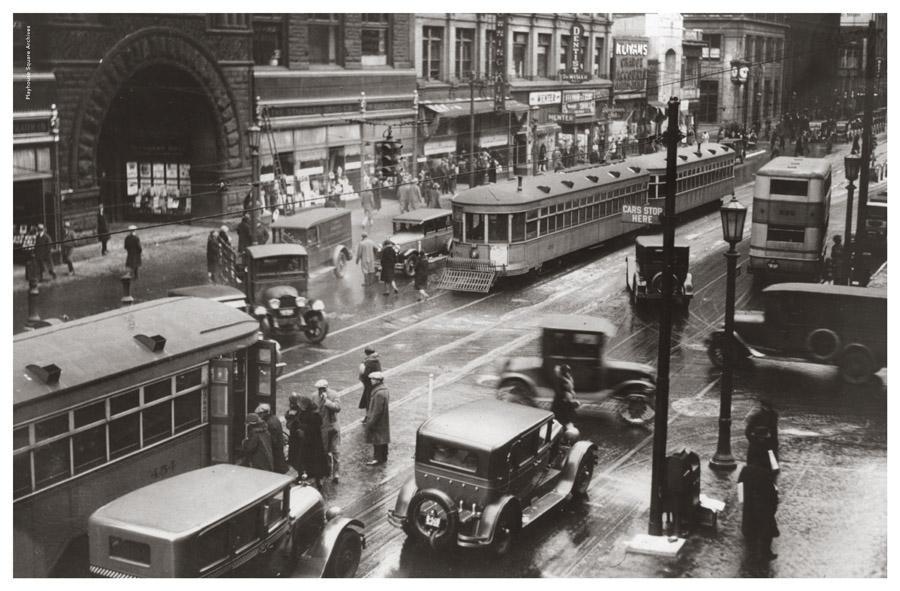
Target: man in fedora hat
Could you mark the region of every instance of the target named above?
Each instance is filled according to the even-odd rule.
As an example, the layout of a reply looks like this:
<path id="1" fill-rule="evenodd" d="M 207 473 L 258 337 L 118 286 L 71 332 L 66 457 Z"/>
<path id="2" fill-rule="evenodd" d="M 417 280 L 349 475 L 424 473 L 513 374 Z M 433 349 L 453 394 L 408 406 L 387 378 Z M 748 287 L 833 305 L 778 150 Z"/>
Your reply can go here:
<path id="1" fill-rule="evenodd" d="M 389 393 L 384 383 L 384 373 L 377 371 L 370 374 L 369 378 L 372 384 L 372 390 L 363 424 L 365 429 L 366 441 L 372 444 L 374 449 L 374 458 L 366 464 L 372 466 L 384 464 L 387 460 L 388 450 L 388 445 L 390 441 L 389 408 Z"/>
<path id="2" fill-rule="evenodd" d="M 322 419 L 321 433 L 325 452 L 330 458 L 332 482 L 339 483 L 340 453 L 340 446 L 341 440 L 338 416 L 341 406 L 334 394 L 330 392 L 327 380 L 321 379 L 314 384 L 318 392 L 318 396 L 314 401 L 316 408 Z"/>
<path id="3" fill-rule="evenodd" d="M 51 253 L 52 239 L 46 231 L 43 224 L 38 224 L 34 250 L 35 256 L 38 263 L 40 281 L 43 281 L 43 274 L 45 267 L 54 280 L 56 275 L 51 257 Z"/>
<path id="4" fill-rule="evenodd" d="M 359 402 L 358 408 L 367 410 L 372 387 L 369 377 L 373 372 L 382 371 L 380 360 L 377 352 L 370 346 L 366 346 L 364 350 L 366 357 L 360 365 L 358 372 L 358 376 L 362 384 L 363 392 Z"/>
<path id="5" fill-rule="evenodd" d="M 129 270 L 133 279 L 138 279 L 138 270 L 142 262 L 142 248 L 140 239 L 136 234 L 137 226 L 132 225 L 127 229 L 131 232 L 125 238 L 124 243 L 124 247 L 127 253 L 126 266 Z"/>

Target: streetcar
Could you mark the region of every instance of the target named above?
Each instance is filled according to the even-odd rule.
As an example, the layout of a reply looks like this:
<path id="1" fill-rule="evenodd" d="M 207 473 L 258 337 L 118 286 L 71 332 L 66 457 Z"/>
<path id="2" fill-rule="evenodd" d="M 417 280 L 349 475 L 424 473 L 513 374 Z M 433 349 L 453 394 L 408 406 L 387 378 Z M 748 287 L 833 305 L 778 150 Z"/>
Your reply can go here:
<path id="1" fill-rule="evenodd" d="M 155 300 L 14 336 L 13 347 L 13 573 L 14 577 L 88 576 L 87 518 L 99 507 L 124 494 L 161 479 L 216 463 L 234 463 L 243 436 L 246 412 L 264 401 L 275 410 L 275 343 L 258 339 L 258 321 L 241 311 L 209 299 L 180 297 Z"/>
<path id="2" fill-rule="evenodd" d="M 663 204 L 666 192 L 666 153 L 660 152 L 631 158 L 624 162 L 536 176 L 527 185 L 506 182 L 474 187 L 455 196 L 452 201 L 453 243 L 450 257 L 438 284 L 440 288 L 462 291 L 487 292 L 499 278 L 539 271 L 546 262 L 636 230 L 637 226 L 623 221 L 622 210 L 625 205 Z M 677 156 L 676 216 L 712 203 L 719 203 L 723 195 L 733 194 L 735 151 L 721 144 L 707 143 L 697 147 L 679 148 Z"/>
<path id="3" fill-rule="evenodd" d="M 829 160 L 819 158 L 785 157 L 774 158 L 756 173 L 753 198 L 749 271 L 757 277 L 761 284 L 776 281 L 819 281 L 823 267 L 831 200 L 832 169 Z"/>

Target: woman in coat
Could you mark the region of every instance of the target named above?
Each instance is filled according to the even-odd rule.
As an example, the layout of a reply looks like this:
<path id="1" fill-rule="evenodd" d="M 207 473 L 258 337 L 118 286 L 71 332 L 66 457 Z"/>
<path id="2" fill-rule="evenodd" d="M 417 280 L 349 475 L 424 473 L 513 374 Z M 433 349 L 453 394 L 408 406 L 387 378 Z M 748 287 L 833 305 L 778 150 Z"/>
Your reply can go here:
<path id="1" fill-rule="evenodd" d="M 247 428 L 247 435 L 242 442 L 243 465 L 262 470 L 273 471 L 274 466 L 271 439 L 266 424 L 257 414 L 252 413 L 247 416 L 246 422 Z"/>
<path id="2" fill-rule="evenodd" d="M 399 292 L 395 282 L 395 274 L 396 250 L 393 243 L 389 240 L 385 240 L 383 246 L 380 259 L 381 267 L 381 279 L 384 284 L 384 296 L 390 293 L 389 289 L 392 288 L 394 293 Z"/>
<path id="3" fill-rule="evenodd" d="M 374 459 L 366 463 L 371 466 L 382 464 L 387 461 L 388 445 L 390 441 L 389 408 L 389 391 L 383 384 L 384 376 L 379 370 L 368 375 L 373 387 L 368 404 L 366 416 L 363 420 L 365 431 L 366 442 L 373 444 Z"/>
<path id="4" fill-rule="evenodd" d="M 312 480 L 317 488 L 321 488 L 323 478 L 328 475 L 329 469 L 327 455 L 324 449 L 322 435 L 322 419 L 316 410 L 315 404 L 309 397 L 301 396 L 297 402 L 297 411 L 290 426 L 292 428 L 291 436 L 299 436 L 299 449 L 295 458 L 298 464 L 295 468 L 302 478 L 307 478 Z"/>

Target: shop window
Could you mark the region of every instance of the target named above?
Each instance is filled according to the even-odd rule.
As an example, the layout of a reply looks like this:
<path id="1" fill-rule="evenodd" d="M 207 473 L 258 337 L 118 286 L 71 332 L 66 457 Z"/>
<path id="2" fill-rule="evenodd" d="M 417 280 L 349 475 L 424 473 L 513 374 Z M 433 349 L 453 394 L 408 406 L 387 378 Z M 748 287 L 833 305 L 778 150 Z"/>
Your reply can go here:
<path id="1" fill-rule="evenodd" d="M 382 13 L 363 13 L 362 18 L 361 41 L 361 57 L 363 66 L 383 66 L 388 64 L 388 57 L 390 49 L 390 15 Z"/>
<path id="2" fill-rule="evenodd" d="M 549 77 L 549 71 L 548 73 L 550 55 L 551 51 L 552 34 L 538 34 L 537 59 L 537 76 L 543 78 Z"/>
<path id="3" fill-rule="evenodd" d="M 285 47 L 285 25 L 283 16 L 269 15 L 254 15 L 252 22 L 253 48 L 253 57 L 255 65 L 276 66 L 286 66 L 285 58 L 287 54 Z"/>
<path id="4" fill-rule="evenodd" d="M 428 80 L 440 80 L 442 76 L 441 67 L 441 62 L 443 38 L 443 28 L 425 26 L 422 30 L 422 77 Z"/>
<path id="5" fill-rule="evenodd" d="M 488 241 L 492 243 L 509 243 L 508 214 L 490 214 L 487 216 L 488 224 Z"/>
<path id="6" fill-rule="evenodd" d="M 513 59 L 514 73 L 516 77 L 521 78 L 525 77 L 528 73 L 526 69 L 527 63 L 526 59 L 528 43 L 528 34 L 523 32 L 515 32 L 513 35 Z"/>
<path id="7" fill-rule="evenodd" d="M 456 58 L 455 62 L 456 66 L 455 75 L 457 79 L 464 79 L 469 77 L 474 68 L 474 44 L 475 30 L 470 28 L 456 28 Z"/>
<path id="8" fill-rule="evenodd" d="M 525 213 L 516 213 L 512 215 L 512 229 L 511 242 L 520 242 L 524 240 L 526 232 L 525 217 Z"/>
<path id="9" fill-rule="evenodd" d="M 342 42 L 340 33 L 341 17 L 338 13 L 316 13 L 310 15 L 308 27 L 308 47 L 310 64 L 331 65 L 342 65 L 342 57 L 340 53 Z"/>

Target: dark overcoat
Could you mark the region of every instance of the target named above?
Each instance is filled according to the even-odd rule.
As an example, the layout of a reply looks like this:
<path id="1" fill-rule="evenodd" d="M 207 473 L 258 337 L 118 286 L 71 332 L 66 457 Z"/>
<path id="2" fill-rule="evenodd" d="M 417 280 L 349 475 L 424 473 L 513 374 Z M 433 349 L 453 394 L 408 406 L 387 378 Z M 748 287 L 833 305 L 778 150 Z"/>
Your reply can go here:
<path id="1" fill-rule="evenodd" d="M 140 238 L 136 235 L 129 235 L 125 237 L 124 246 L 127 253 L 126 263 L 126 267 L 133 268 L 141 267 L 142 262 L 142 248 Z"/>
<path id="2" fill-rule="evenodd" d="M 749 542 L 770 539 L 779 535 L 775 515 L 778 504 L 778 494 L 774 480 L 774 475 L 768 467 L 750 464 L 743 468 L 737 481 L 743 484 L 744 494 L 742 521 L 742 533 Z"/>
<path id="3" fill-rule="evenodd" d="M 391 244 L 383 247 L 380 258 L 381 268 L 381 280 L 384 282 L 390 282 L 394 280 L 395 276 L 396 250 Z"/>
<path id="4" fill-rule="evenodd" d="M 389 408 L 389 392 L 384 384 L 379 384 L 374 386 L 370 396 L 365 422 L 366 438 L 366 442 L 375 445 L 382 445 L 390 443 Z"/>

